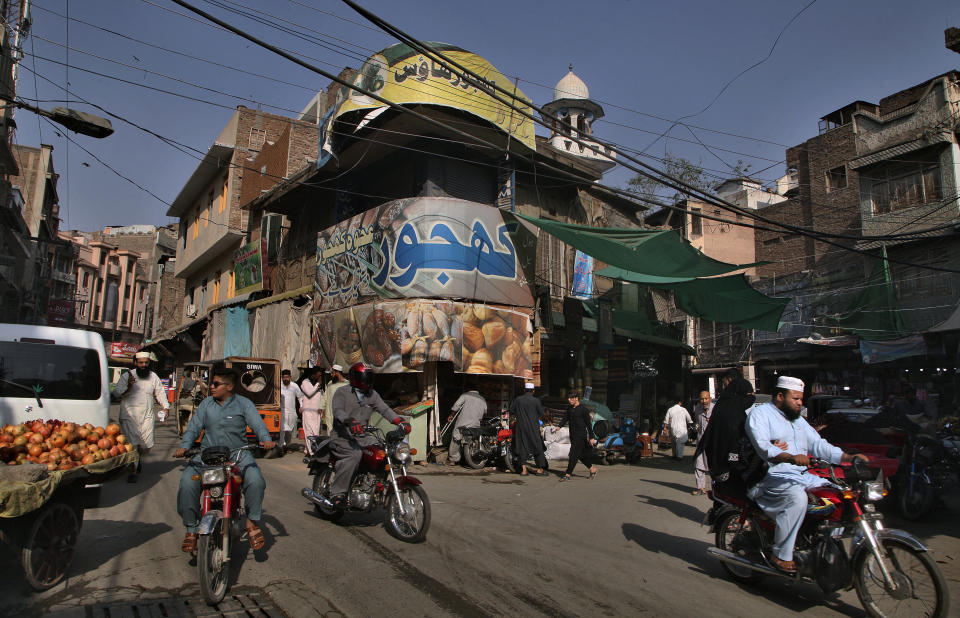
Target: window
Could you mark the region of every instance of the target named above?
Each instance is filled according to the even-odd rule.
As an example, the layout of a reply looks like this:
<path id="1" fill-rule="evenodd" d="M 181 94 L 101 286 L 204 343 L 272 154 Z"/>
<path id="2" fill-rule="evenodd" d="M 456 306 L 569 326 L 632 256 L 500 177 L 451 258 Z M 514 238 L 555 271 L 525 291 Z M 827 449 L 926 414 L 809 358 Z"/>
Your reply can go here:
<path id="1" fill-rule="evenodd" d="M 143 313 L 142 311 L 138 311 L 136 315 L 136 326 L 139 326 L 138 327 L 143 325 Z"/>
<path id="2" fill-rule="evenodd" d="M 100 360 L 96 350 L 62 345 L 5 341 L 0 343 L 0 364 L 4 369 L 4 379 L 0 381 L 0 397 L 32 398 L 31 391 L 35 391 L 42 400 L 64 399 L 83 400 L 98 400 L 101 393 L 101 382 L 99 378 L 101 370 Z M 29 387 L 25 392 L 24 386 Z"/>
<path id="3" fill-rule="evenodd" d="M 230 272 L 229 270 L 229 274 L 228 293 L 227 291 L 228 298 L 233 298 L 235 295 L 235 273 L 232 269 Z"/>
<path id="4" fill-rule="evenodd" d="M 89 285 L 90 276 L 89 272 L 84 272 L 83 274 L 82 283 L 82 287 L 86 289 Z"/>
<path id="5" fill-rule="evenodd" d="M 279 214 L 272 214 L 263 216 L 262 232 L 267 244 L 266 253 L 266 264 L 273 265 L 277 263 L 281 238 L 282 221 L 283 216 Z"/>
<path id="6" fill-rule="evenodd" d="M 192 236 L 192 240 L 197 240 L 199 231 L 200 221 L 200 212 L 198 207 L 197 213 L 194 218 Z"/>
<path id="7" fill-rule="evenodd" d="M 700 215 L 701 209 L 699 208 L 690 208 L 690 233 L 691 237 L 696 236 L 702 236 L 702 219 Z"/>
<path id="8" fill-rule="evenodd" d="M 252 150 L 260 150 L 265 142 L 266 132 L 264 129 L 256 128 L 255 127 L 250 129 L 249 148 Z"/>
<path id="9" fill-rule="evenodd" d="M 227 199 L 228 189 L 228 176 L 224 176 L 221 194 L 218 208 L 218 212 L 221 213 L 224 211 Z"/>
<path id="10" fill-rule="evenodd" d="M 128 310 L 125 308 L 122 313 L 122 317 L 121 322 L 122 325 L 126 325 L 128 324 L 128 320 L 129 314 Z"/>
<path id="11" fill-rule="evenodd" d="M 942 199 L 942 188 L 939 162 L 935 159 L 927 161 L 896 162 L 881 168 L 871 170 L 867 179 L 873 215 L 883 214 L 924 204 L 933 203 Z"/>
<path id="12" fill-rule="evenodd" d="M 139 294 L 139 301 L 144 301 L 146 288 L 144 287 L 140 287 Z"/>
<path id="13" fill-rule="evenodd" d="M 221 277 L 221 273 L 218 271 L 215 276 L 213 283 L 213 287 L 212 304 L 217 304 L 220 300 Z"/>
<path id="14" fill-rule="evenodd" d="M 562 298 L 566 295 L 566 245 L 555 237 L 545 233 L 541 233 L 537 249 L 537 283 L 549 285 L 551 297 Z"/>
<path id="15" fill-rule="evenodd" d="M 208 195 L 207 205 L 204 211 L 203 223 L 205 228 L 209 225 L 210 217 L 212 213 L 213 209 L 213 204 L 214 194 L 212 189 Z"/>
<path id="16" fill-rule="evenodd" d="M 841 165 L 826 172 L 826 189 L 828 193 L 834 190 L 842 189 L 847 187 L 847 178 L 845 165 Z"/>

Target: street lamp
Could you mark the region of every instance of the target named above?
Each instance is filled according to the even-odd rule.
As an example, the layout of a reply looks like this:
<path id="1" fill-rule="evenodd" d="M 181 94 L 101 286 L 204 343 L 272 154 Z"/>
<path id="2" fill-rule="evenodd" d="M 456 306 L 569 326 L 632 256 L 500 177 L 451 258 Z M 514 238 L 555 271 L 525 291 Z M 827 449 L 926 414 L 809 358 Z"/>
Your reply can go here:
<path id="1" fill-rule="evenodd" d="M 28 110 L 45 117 L 77 133 L 100 139 L 110 136 L 114 131 L 109 120 L 101 117 L 71 109 L 60 107 L 55 107 L 48 111 L 17 100 L 14 105 L 19 108 Z"/>

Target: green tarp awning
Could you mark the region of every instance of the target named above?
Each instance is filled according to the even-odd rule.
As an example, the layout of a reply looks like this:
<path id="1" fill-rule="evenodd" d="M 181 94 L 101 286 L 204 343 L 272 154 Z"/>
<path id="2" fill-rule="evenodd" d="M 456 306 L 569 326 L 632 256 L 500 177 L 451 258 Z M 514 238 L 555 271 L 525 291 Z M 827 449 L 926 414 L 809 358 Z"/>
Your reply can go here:
<path id="1" fill-rule="evenodd" d="M 615 334 L 657 345 L 679 349 L 682 353 L 696 355 L 695 349 L 676 338 L 670 336 L 672 328 L 650 319 L 644 312 L 631 311 L 618 308 L 612 315 L 612 324 Z M 589 301 L 583 301 L 585 313 L 596 315 L 596 304 Z"/>
<path id="2" fill-rule="evenodd" d="M 563 223 L 514 213 L 518 217 L 549 233 L 567 244 L 600 261 L 629 271 L 659 278 L 667 278 L 660 283 L 680 282 L 702 277 L 713 277 L 760 264 L 756 263 L 739 265 L 721 262 L 707 256 L 682 239 L 677 233 L 671 230 L 649 230 L 630 228 L 597 228 L 584 225 Z"/>
<path id="3" fill-rule="evenodd" d="M 656 288 L 673 290 L 676 306 L 689 315 L 717 322 L 734 324 L 746 328 L 777 332 L 781 324 L 780 319 L 790 299 L 769 297 L 755 290 L 743 274 L 712 278 L 698 279 L 676 283 L 653 283 L 649 277 L 612 267 L 599 270 L 596 274 L 641 284 Z"/>
<path id="4" fill-rule="evenodd" d="M 896 298 L 887 260 L 887 255 L 884 247 L 879 261 L 874 268 L 863 290 L 845 314 L 835 319 L 836 325 L 846 331 L 857 335 L 866 340 L 879 341 L 903 338 L 906 334 L 906 328 Z"/>

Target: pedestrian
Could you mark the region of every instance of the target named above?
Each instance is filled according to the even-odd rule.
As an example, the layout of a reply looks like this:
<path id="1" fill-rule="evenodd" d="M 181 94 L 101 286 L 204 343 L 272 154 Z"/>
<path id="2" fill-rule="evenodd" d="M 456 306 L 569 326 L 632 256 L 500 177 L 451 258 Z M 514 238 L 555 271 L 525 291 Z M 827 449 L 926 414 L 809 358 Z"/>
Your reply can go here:
<path id="1" fill-rule="evenodd" d="M 537 468 L 535 474 L 539 476 L 547 476 L 548 465 L 544 453 L 544 446 L 542 436 L 540 432 L 540 419 L 543 414 L 543 407 L 541 403 L 533 394 L 536 385 L 528 381 L 525 385 L 525 393 L 519 396 L 511 403 L 510 412 L 515 420 L 513 442 L 514 454 L 521 466 L 521 475 L 529 475 L 526 463 L 530 456 L 534 458 Z"/>
<path id="2" fill-rule="evenodd" d="M 449 448 L 447 465 L 452 466 L 458 465 L 461 459 L 462 428 L 479 427 L 481 420 L 487 411 L 487 403 L 475 388 L 461 394 L 452 407 L 453 412 L 446 421 L 450 422 L 456 419 Z"/>
<path id="3" fill-rule="evenodd" d="M 703 440 L 706 431 L 709 423 L 713 408 L 712 399 L 709 392 L 705 390 L 700 392 L 699 397 L 699 401 L 694 408 L 694 415 L 699 426 L 698 437 L 698 448 L 695 457 L 695 472 L 696 489 L 691 493 L 694 495 L 705 495 L 707 488 L 706 478 L 709 471 L 706 455 L 699 447 L 699 442 Z"/>
<path id="4" fill-rule="evenodd" d="M 754 450 L 745 436 L 744 426 L 747 416 L 747 411 L 755 402 L 753 386 L 742 375 L 738 369 L 730 368 L 721 379 L 721 390 L 711 412 L 709 426 L 698 441 L 696 454 L 704 453 L 708 470 L 715 485 L 723 484 L 723 492 L 735 495 L 745 495 L 747 471 L 741 466 L 742 450 L 749 446 L 749 451 Z"/>
<path id="5" fill-rule="evenodd" d="M 673 406 L 669 408 L 664 419 L 663 426 L 665 429 L 668 425 L 670 430 L 670 435 L 673 441 L 673 458 L 678 461 L 682 460 L 685 444 L 688 438 L 688 431 L 687 426 L 693 422 L 688 411 L 682 405 L 682 398 L 678 398 Z"/>
<path id="6" fill-rule="evenodd" d="M 297 416 L 296 411 L 297 403 L 303 400 L 303 393 L 298 385 L 291 380 L 291 370 L 285 368 L 281 373 L 281 398 L 282 420 L 282 430 L 280 434 L 280 449 L 281 453 L 285 453 L 290 443 L 297 424 Z"/>
<path id="7" fill-rule="evenodd" d="M 578 390 L 571 390 L 568 394 L 569 405 L 564 418 L 559 427 L 563 427 L 569 423 L 570 429 L 570 449 L 566 471 L 559 481 L 569 481 L 578 460 L 589 467 L 589 479 L 594 479 L 597 474 L 597 469 L 593 462 L 593 447 L 596 443 L 596 437 L 593 431 L 589 412 L 585 406 L 580 403 Z"/>
<path id="8" fill-rule="evenodd" d="M 138 475 L 142 470 L 142 457 L 148 453 L 154 444 L 154 401 L 161 405 L 162 411 L 157 415 L 163 423 L 169 411 L 169 404 L 166 391 L 159 377 L 150 368 L 150 354 L 146 352 L 138 352 L 135 356 L 135 372 L 126 371 L 119 379 L 114 389 L 114 395 L 121 398 L 119 418 L 122 433 L 137 450 L 141 457 L 134 472 L 127 477 L 128 482 L 135 483 L 138 479 Z"/>
<path id="9" fill-rule="evenodd" d="M 312 450 L 310 446 L 309 436 L 320 436 L 320 410 L 324 394 L 322 386 L 322 367 L 315 366 L 307 369 L 306 376 L 301 383 L 301 389 L 303 397 L 301 401 L 301 413 L 307 453 L 312 455 Z"/>
<path id="10" fill-rule="evenodd" d="M 339 364 L 334 364 L 331 368 L 332 377 L 330 382 L 326 386 L 321 406 L 322 415 L 321 420 L 320 435 L 329 435 L 329 431 L 333 423 L 333 409 L 332 405 L 334 394 L 341 388 L 348 385 L 343 372 L 343 367 Z"/>

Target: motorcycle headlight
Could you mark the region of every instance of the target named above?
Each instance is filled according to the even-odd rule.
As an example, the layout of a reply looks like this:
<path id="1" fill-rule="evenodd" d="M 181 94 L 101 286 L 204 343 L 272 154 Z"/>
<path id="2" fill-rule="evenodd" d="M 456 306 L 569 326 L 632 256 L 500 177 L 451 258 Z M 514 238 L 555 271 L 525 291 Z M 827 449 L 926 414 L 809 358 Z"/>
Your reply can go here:
<path id="1" fill-rule="evenodd" d="M 871 502 L 879 501 L 887 495 L 887 491 L 882 481 L 873 481 L 865 483 L 865 491 L 864 493 L 866 501 Z"/>
<path id="2" fill-rule="evenodd" d="M 396 445 L 394 451 L 393 456 L 399 463 L 404 464 L 410 463 L 412 459 L 411 449 L 408 443 L 402 442 Z"/>
<path id="3" fill-rule="evenodd" d="M 223 468 L 216 468 L 212 469 L 203 470 L 201 478 L 201 481 L 203 485 L 225 483 L 226 476 Z"/>

